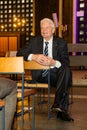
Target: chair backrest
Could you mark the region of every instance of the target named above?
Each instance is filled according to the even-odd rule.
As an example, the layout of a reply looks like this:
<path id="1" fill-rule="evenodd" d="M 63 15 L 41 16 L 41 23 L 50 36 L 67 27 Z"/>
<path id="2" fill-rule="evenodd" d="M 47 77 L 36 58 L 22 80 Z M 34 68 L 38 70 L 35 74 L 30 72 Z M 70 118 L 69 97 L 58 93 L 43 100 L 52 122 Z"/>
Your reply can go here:
<path id="1" fill-rule="evenodd" d="M 0 61 L 0 74 L 24 74 L 24 64 L 23 57 L 4 57 L 2 58 L 1 56 Z"/>
<path id="2" fill-rule="evenodd" d="M 87 66 L 87 44 L 82 44 L 76 43 L 78 44 L 70 44 L 72 43 L 68 44 L 68 52 L 70 53 L 69 56 L 70 62 L 70 66 Z"/>
<path id="3" fill-rule="evenodd" d="M 17 51 L 7 51 L 5 57 L 16 57 Z"/>
<path id="4" fill-rule="evenodd" d="M 87 52 L 87 44 L 85 43 L 81 44 L 81 43 L 72 44 L 74 43 L 69 43 L 68 46 L 68 52 Z"/>
<path id="5" fill-rule="evenodd" d="M 34 61 L 24 61 L 24 69 L 26 70 L 30 69 L 28 70 L 39 70 L 50 69 L 50 67 L 49 66 L 45 66 L 38 63 Z"/>

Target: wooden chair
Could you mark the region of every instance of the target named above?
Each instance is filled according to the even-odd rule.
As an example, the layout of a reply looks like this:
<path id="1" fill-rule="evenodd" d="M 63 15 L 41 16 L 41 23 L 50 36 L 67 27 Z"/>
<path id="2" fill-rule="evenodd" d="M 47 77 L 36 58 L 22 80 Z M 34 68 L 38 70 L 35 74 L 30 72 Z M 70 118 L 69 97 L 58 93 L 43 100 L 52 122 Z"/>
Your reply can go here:
<path id="1" fill-rule="evenodd" d="M 28 96 L 31 96 L 32 98 L 32 124 L 31 122 L 32 126 L 32 130 L 34 130 L 34 97 L 35 91 L 31 89 L 26 89 L 28 90 L 24 89 L 24 64 L 23 57 L 3 57 L 5 58 L 0 58 L 0 74 L 16 74 L 21 75 L 22 90 L 20 91 L 21 95 L 20 100 L 22 101 L 21 110 L 21 130 L 25 129 L 24 128 L 24 98 Z"/>
<path id="2" fill-rule="evenodd" d="M 78 43 L 76 44 L 68 44 L 68 52 L 71 53 L 69 57 L 70 59 L 70 66 L 72 70 L 72 85 L 75 86 L 87 86 L 87 44 L 83 43 L 84 44 Z"/>
<path id="3" fill-rule="evenodd" d="M 83 44 L 79 43 L 73 44 L 74 43 L 69 43 L 68 46 L 69 57 L 70 61 L 70 65 L 72 72 L 72 86 L 76 86 L 74 87 L 79 86 L 77 87 L 81 86 L 82 88 L 82 86 L 87 87 L 87 44 L 85 43 L 81 43 Z M 73 101 L 73 89 L 71 89 L 71 94 L 72 96 L 71 97 Z"/>
<path id="4" fill-rule="evenodd" d="M 5 57 L 16 57 L 17 51 L 7 51 L 5 55 Z"/>
<path id="5" fill-rule="evenodd" d="M 2 130 L 5 130 L 5 104 L 4 100 L 0 100 L 0 110 L 2 110 Z"/>
<path id="6" fill-rule="evenodd" d="M 27 88 L 32 88 L 39 89 L 37 88 L 42 89 L 48 89 L 48 118 L 50 118 L 50 67 L 49 66 L 45 66 L 41 65 L 34 61 L 24 61 L 24 69 L 29 71 L 34 70 L 46 70 L 47 68 L 48 72 L 48 83 L 47 84 L 45 83 L 26 83 L 23 85 Z M 21 86 L 20 82 L 19 84 L 18 82 L 18 86 Z"/>

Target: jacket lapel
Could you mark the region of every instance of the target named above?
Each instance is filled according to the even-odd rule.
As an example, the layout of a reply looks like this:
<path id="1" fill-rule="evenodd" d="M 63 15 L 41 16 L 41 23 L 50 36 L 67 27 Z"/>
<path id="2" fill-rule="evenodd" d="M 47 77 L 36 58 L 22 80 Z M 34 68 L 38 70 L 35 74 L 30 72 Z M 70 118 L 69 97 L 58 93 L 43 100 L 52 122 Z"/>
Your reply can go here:
<path id="1" fill-rule="evenodd" d="M 43 39 L 42 36 L 38 42 L 38 46 L 39 52 L 41 54 L 43 54 Z"/>
<path id="2" fill-rule="evenodd" d="M 57 55 L 58 45 L 58 43 L 55 37 L 53 39 L 53 57 L 54 59 Z"/>

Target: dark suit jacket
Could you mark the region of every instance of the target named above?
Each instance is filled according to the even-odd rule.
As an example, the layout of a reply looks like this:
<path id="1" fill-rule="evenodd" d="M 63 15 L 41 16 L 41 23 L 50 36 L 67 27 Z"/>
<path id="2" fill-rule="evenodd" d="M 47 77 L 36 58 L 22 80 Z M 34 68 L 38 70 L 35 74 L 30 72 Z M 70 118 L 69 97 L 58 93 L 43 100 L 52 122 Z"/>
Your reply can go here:
<path id="1" fill-rule="evenodd" d="M 53 52 L 52 50 L 53 54 L 53 59 L 60 61 L 63 66 L 69 66 L 69 57 L 67 47 L 67 43 L 64 39 L 54 36 L 53 39 Z M 24 60 L 28 60 L 27 59 L 29 55 L 29 54 L 33 53 L 31 54 L 43 54 L 43 40 L 42 36 L 38 36 L 34 37 L 30 40 L 28 44 L 22 48 L 17 52 L 17 56 L 24 56 Z M 36 72 L 34 77 L 37 77 L 38 73 L 37 75 Z"/>

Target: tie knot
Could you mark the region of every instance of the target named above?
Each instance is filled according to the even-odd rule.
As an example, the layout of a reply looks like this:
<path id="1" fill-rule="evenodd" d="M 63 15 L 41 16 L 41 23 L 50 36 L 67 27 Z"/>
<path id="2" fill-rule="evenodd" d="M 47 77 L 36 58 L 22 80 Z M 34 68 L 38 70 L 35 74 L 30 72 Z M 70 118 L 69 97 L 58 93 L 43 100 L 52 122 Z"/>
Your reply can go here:
<path id="1" fill-rule="evenodd" d="M 50 44 L 48 43 L 50 42 L 45 42 L 46 45 Z"/>

